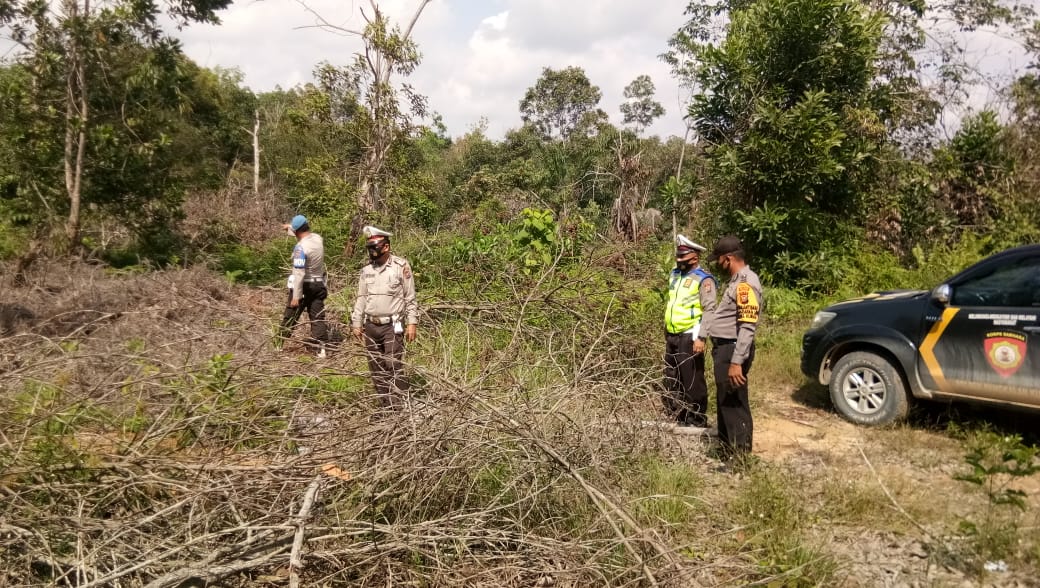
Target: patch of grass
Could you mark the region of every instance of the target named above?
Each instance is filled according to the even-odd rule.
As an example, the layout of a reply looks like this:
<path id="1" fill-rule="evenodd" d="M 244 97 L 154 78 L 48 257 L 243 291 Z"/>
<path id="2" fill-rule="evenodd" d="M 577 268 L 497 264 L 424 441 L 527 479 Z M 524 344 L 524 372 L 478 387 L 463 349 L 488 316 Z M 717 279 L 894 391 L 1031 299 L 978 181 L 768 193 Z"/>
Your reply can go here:
<path id="1" fill-rule="evenodd" d="M 967 538 L 970 546 L 970 554 L 967 560 L 970 569 L 976 572 L 982 572 L 983 564 L 988 561 L 1007 560 L 1017 557 L 1020 543 L 1018 517 L 1009 513 L 1002 513 L 997 516 L 986 518 L 976 523 L 963 519 L 957 529 Z"/>
<path id="2" fill-rule="evenodd" d="M 679 525 L 689 523 L 702 512 L 705 507 L 698 497 L 703 487 L 703 481 L 699 473 L 687 463 L 670 463 L 654 458 L 648 458 L 639 469 L 643 472 L 640 485 L 632 489 L 640 495 L 636 507 L 636 512 L 652 526 L 671 525 Z"/>
<path id="3" fill-rule="evenodd" d="M 957 444 L 952 442 L 949 438 L 918 428 L 906 423 L 901 423 L 878 431 L 873 439 L 886 450 L 900 455 L 914 465 L 922 468 L 933 469 L 941 468 L 959 460 L 956 453 Z"/>
<path id="4" fill-rule="evenodd" d="M 838 567 L 836 560 L 823 548 L 812 545 L 807 541 L 805 531 L 813 520 L 802 492 L 805 482 L 796 476 L 762 463 L 754 463 L 747 468 L 748 480 L 727 507 L 730 517 L 746 526 L 743 535 L 747 538 L 744 549 L 754 556 L 764 575 L 771 576 L 769 586 L 808 586 L 827 585 L 833 580 Z"/>
<path id="5" fill-rule="evenodd" d="M 302 393 L 308 399 L 321 406 L 336 407 L 352 404 L 365 394 L 370 386 L 370 381 L 368 377 L 357 374 L 336 374 L 326 373 L 318 376 L 310 375 L 299 375 L 286 378 L 277 388 L 295 393 Z"/>
<path id="6" fill-rule="evenodd" d="M 807 512 L 793 490 L 802 486 L 802 480 L 796 479 L 794 475 L 765 464 L 756 464 L 748 470 L 749 476 L 747 482 L 728 505 L 728 509 L 735 519 L 748 526 L 758 530 L 769 530 L 776 529 L 785 532 L 798 532 L 807 521 Z"/>
<path id="7" fill-rule="evenodd" d="M 225 245 L 220 249 L 217 264 L 218 268 L 229 282 L 234 283 L 259 284 L 270 284 L 284 279 L 288 274 L 287 264 L 293 245 L 286 245 L 284 239 L 266 244 L 261 250 L 242 245 L 235 244 Z"/>
<path id="8" fill-rule="evenodd" d="M 870 527 L 886 526 L 900 522 L 883 492 L 878 487 L 876 481 L 860 479 L 844 476 L 828 476 L 821 481 L 821 495 L 822 503 L 819 507 L 819 514 L 829 520 L 838 523 L 848 525 L 860 525 Z"/>
<path id="9" fill-rule="evenodd" d="M 811 301 L 797 290 L 784 288 L 768 288 L 762 293 L 765 300 L 765 312 L 770 319 L 777 320 L 800 318 L 806 315 L 806 309 L 811 307 Z"/>
<path id="10" fill-rule="evenodd" d="M 146 346 L 146 341 L 139 337 L 134 337 L 126 341 L 126 346 L 127 350 L 131 353 L 139 353 L 143 352 Z"/>
<path id="11" fill-rule="evenodd" d="M 751 395 L 752 410 L 768 410 L 769 406 L 762 406 L 762 397 L 774 397 L 777 390 L 796 390 L 806 381 L 797 359 L 800 355 L 802 335 L 808 323 L 793 320 L 775 321 L 766 320 L 756 332 L 756 354 L 749 378 Z"/>

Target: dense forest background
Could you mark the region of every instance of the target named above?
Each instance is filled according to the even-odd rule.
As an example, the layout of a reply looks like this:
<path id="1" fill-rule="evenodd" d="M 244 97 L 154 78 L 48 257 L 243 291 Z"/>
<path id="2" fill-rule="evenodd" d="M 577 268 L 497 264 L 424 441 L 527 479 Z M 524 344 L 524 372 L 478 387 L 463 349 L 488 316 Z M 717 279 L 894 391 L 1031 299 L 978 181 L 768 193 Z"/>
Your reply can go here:
<path id="1" fill-rule="evenodd" d="M 158 17 L 165 11 L 175 23 L 216 22 L 227 0 L 87 4 L 2 0 L 0 26 L 15 45 L 0 67 L 0 255 L 25 267 L 41 256 L 79 255 L 119 267 L 207 264 L 245 282 L 272 281 L 282 274 L 285 239 L 272 229 L 294 212 L 305 213 L 324 236 L 334 264 L 351 266 L 360 226 L 373 223 L 404 234 L 437 236 L 436 261 L 459 268 L 477 264 L 530 271 L 598 245 L 664 239 L 677 229 L 709 244 L 722 233 L 736 233 L 746 241 L 766 282 L 801 295 L 832 294 L 855 280 L 856 269 L 920 265 L 925 259 L 965 259 L 1040 238 L 1037 149 L 1040 120 L 1040 82 L 1033 70 L 1040 50 L 1040 25 L 1029 2 L 946 0 L 736 0 L 692 2 L 662 57 L 690 92 L 686 138 L 643 137 L 643 130 L 663 112 L 647 75 L 628 85 L 621 114 L 600 110 L 601 91 L 580 67 L 547 68 L 518 101 L 524 124 L 493 141 L 480 124 L 454 139 L 407 77 L 422 61 L 410 34 L 427 2 L 420 2 L 411 23 L 393 23 L 373 4 L 360 35 L 364 48 L 348 64 L 317 63 L 313 83 L 256 94 L 235 70 L 201 68 L 186 57 Z M 989 27 L 1017 40 L 1033 58 L 1028 70 L 1002 91 L 1005 101 L 964 116 L 952 137 L 938 122 L 945 110 L 964 105 L 971 87 L 987 77 L 964 66 L 955 35 L 935 36 L 925 29 L 938 21 L 949 31 Z"/>

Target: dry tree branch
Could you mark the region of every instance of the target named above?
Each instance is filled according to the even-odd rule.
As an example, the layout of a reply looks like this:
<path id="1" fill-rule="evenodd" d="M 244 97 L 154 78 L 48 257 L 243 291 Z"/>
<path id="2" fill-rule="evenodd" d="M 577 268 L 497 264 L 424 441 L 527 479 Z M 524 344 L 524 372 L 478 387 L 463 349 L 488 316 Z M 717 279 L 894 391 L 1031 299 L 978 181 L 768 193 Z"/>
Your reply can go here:
<path id="1" fill-rule="evenodd" d="M 0 383 L 0 459 L 5 476 L 0 485 L 0 569 L 0 582 L 53 583 L 59 575 L 85 586 L 117 585 L 171 586 L 195 579 L 241 585 L 256 575 L 291 570 L 287 583 L 422 583 L 530 586 L 548 577 L 560 585 L 670 584 L 663 571 L 692 572 L 669 541 L 638 518 L 624 487 L 615 486 L 612 465 L 660 442 L 631 423 L 646 401 L 630 391 L 649 389 L 651 381 L 641 359 L 624 349 L 608 309 L 598 321 L 577 320 L 589 308 L 578 292 L 553 273 L 535 287 L 515 282 L 515 299 L 494 304 L 457 302 L 424 316 L 436 334 L 408 352 L 416 380 L 411 407 L 400 413 L 373 413 L 364 352 L 347 346 L 326 362 L 305 361 L 270 346 L 270 318 L 246 305 L 258 300 L 278 309 L 281 292 L 233 288 L 210 306 L 196 304 L 210 292 L 226 292 L 220 280 L 189 271 L 111 283 L 74 284 L 46 317 L 89 300 L 117 300 L 102 311 L 116 316 L 91 332 L 80 331 L 60 356 L 50 340 L 33 335 L 0 339 L 0 356 L 15 358 L 14 371 Z M 350 481 L 314 475 L 327 462 L 349 473 Z M 118 297 L 145 282 L 152 298 Z M 328 427 L 302 426 L 318 415 Z M 16 529 L 41 531 L 32 538 Z M 73 545 L 70 558 L 59 546 Z"/>
<path id="2" fill-rule="evenodd" d="M 675 571 L 680 571 L 682 567 L 672 552 L 648 531 L 644 529 L 622 508 L 602 491 L 590 484 L 580 472 L 554 448 L 536 435 L 528 428 L 478 396 L 474 396 L 473 400 L 506 424 L 518 437 L 528 440 L 556 462 L 569 476 L 577 482 L 601 512 L 616 535 L 633 557 L 640 562 L 642 574 L 653 587 L 659 585 L 639 551 L 617 523 L 615 516 L 640 537 L 640 540 L 651 546 L 669 565 Z M 441 382 L 446 386 L 455 387 L 452 382 Z M 465 393 L 460 389 L 456 388 L 457 393 Z M 694 583 L 688 585 L 693 586 L 698 585 Z"/>
<path id="3" fill-rule="evenodd" d="M 299 572 L 303 567 L 301 553 L 306 527 L 306 522 L 319 491 L 321 480 L 321 476 L 316 476 L 308 487 L 299 511 L 296 516 L 296 531 L 294 535 L 289 563 L 289 588 L 299 588 L 300 584 Z"/>
<path id="4" fill-rule="evenodd" d="M 912 524 L 920 530 L 930 540 L 934 539 L 930 532 L 907 512 L 896 500 L 887 487 L 881 479 L 879 474 L 865 454 L 863 450 L 862 446 L 856 446 L 864 462 L 870 470 L 879 486 L 894 508 Z"/>

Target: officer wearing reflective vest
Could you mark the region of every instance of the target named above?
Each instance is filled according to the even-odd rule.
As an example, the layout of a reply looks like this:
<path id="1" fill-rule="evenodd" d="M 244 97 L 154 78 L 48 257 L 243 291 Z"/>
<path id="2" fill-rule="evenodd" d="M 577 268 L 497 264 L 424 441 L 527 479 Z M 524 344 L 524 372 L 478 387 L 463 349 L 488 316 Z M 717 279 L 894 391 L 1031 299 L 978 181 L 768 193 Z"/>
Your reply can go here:
<path id="1" fill-rule="evenodd" d="M 292 253 L 292 272 L 287 283 L 288 299 L 279 330 L 280 338 L 289 338 L 292 329 L 298 321 L 304 310 L 308 313 L 311 329 L 311 337 L 306 343 L 317 350 L 318 357 L 325 358 L 328 341 L 328 328 L 325 316 L 325 300 L 327 296 L 327 277 L 322 236 L 311 231 L 307 218 L 302 215 L 295 215 L 288 224 L 281 225 L 289 234 L 295 236 L 297 241 Z"/>
<path id="2" fill-rule="evenodd" d="M 413 342 L 417 335 L 418 309 L 413 275 L 408 260 L 391 254 L 390 247 L 391 233 L 372 226 L 365 226 L 364 231 L 369 261 L 360 272 L 356 299 L 351 318 L 354 337 L 365 345 L 374 386 L 381 406 L 399 409 L 404 403 L 404 397 L 409 387 L 402 361 L 405 341 Z"/>
<path id="3" fill-rule="evenodd" d="M 663 401 L 666 411 L 681 426 L 707 427 L 706 411 L 708 402 L 704 353 L 708 324 L 715 308 L 715 278 L 699 267 L 699 254 L 707 249 L 682 235 L 676 237 L 676 266 L 669 275 L 668 301 L 665 311 L 665 390 Z"/>

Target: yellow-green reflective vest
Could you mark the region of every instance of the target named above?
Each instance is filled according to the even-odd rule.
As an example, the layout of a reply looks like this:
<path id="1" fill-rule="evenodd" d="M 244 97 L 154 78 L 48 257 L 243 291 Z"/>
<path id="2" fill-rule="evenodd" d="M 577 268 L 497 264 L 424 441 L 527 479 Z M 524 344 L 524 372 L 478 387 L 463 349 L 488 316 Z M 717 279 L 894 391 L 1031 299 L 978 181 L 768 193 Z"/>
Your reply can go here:
<path id="1" fill-rule="evenodd" d="M 707 278 L 711 278 L 710 274 L 699 268 L 683 274 L 677 267 L 670 273 L 668 301 L 665 312 L 665 322 L 667 331 L 674 334 L 683 333 L 691 329 L 700 322 L 703 311 L 699 296 L 701 282 Z"/>

